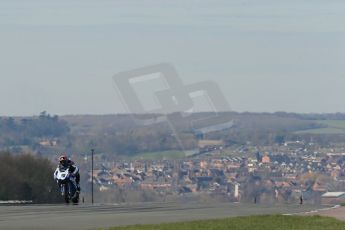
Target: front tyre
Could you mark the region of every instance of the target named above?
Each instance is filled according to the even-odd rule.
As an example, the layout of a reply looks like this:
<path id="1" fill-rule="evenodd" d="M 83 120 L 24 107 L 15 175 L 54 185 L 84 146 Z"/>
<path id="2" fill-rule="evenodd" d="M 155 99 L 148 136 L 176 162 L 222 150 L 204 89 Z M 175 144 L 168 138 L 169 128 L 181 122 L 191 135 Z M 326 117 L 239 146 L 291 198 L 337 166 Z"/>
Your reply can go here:
<path id="1" fill-rule="evenodd" d="M 66 204 L 69 204 L 70 200 L 69 194 L 68 190 L 69 192 L 68 187 L 68 183 L 67 183 L 63 185 L 64 187 L 64 192 L 65 190 L 64 195 L 64 199 Z"/>
<path id="2" fill-rule="evenodd" d="M 73 204 L 77 205 L 79 202 L 79 194 L 80 193 L 76 192 L 72 200 Z"/>

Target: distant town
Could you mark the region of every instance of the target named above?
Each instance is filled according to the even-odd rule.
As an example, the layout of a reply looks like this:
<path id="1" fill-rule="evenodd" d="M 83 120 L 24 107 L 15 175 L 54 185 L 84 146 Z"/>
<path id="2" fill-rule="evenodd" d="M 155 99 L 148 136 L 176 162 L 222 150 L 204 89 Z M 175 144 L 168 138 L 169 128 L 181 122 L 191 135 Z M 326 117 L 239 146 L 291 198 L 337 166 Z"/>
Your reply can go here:
<path id="1" fill-rule="evenodd" d="M 274 113 L 240 113 L 234 112 L 212 113 L 193 113 L 186 115 L 175 113 L 166 115 L 169 125 L 156 114 L 78 115 L 57 117 L 44 111 L 37 116 L 29 117 L 0 117 L 0 151 L 17 157 L 24 153 L 49 160 L 52 164 L 46 166 L 54 168 L 59 154 L 66 153 L 81 168 L 81 180 L 82 194 L 88 203 L 90 199 L 92 178 L 98 202 L 132 202 L 155 201 L 195 201 L 260 203 L 337 204 L 345 202 L 345 114 L 301 114 L 280 112 Z M 27 185 L 31 181 L 18 169 L 18 177 L 23 179 L 17 190 L 25 194 Z M 54 181 L 48 181 L 50 187 L 46 191 L 46 198 L 52 197 Z M 90 149 L 95 149 L 94 169 L 91 173 Z M 3 194 L 4 199 L 12 196 L 13 192 L 9 191 Z M 12 161 L 19 161 L 24 160 L 19 158 Z M 11 158 L 5 154 L 3 158 Z"/>
<path id="2" fill-rule="evenodd" d="M 217 140 L 200 140 L 199 145 L 199 152 L 187 158 L 175 160 L 123 160 L 113 161 L 103 156 L 97 158 L 97 168 L 89 175 L 89 183 L 92 175 L 100 192 L 109 192 L 119 188 L 130 190 L 142 190 L 153 191 L 163 194 L 171 194 L 181 197 L 191 197 L 201 195 L 211 198 L 229 202 L 271 203 L 276 202 L 287 203 L 336 204 L 344 201 L 345 192 L 345 147 L 323 148 L 312 142 L 292 141 L 287 141 L 280 145 L 263 147 L 249 146 L 236 149 L 225 149 L 224 142 Z"/>

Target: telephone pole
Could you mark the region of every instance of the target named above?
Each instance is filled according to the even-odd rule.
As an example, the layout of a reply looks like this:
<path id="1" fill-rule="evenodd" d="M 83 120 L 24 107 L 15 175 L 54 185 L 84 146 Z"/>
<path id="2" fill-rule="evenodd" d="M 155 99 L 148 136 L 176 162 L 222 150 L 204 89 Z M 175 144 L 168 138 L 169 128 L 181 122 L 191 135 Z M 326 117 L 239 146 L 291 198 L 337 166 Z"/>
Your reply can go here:
<path id="1" fill-rule="evenodd" d="M 91 203 L 94 204 L 94 177 L 93 173 L 94 169 L 94 149 L 92 149 L 91 152 Z"/>

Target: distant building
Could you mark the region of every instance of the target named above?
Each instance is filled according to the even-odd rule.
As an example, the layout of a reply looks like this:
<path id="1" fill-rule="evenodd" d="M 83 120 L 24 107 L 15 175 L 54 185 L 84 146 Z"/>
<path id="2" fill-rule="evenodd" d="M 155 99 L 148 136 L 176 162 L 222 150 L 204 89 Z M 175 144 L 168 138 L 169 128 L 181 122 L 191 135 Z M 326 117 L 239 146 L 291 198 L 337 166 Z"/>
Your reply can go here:
<path id="1" fill-rule="evenodd" d="M 262 163 L 270 163 L 271 161 L 269 156 L 267 155 L 266 155 L 262 157 Z"/>
<path id="2" fill-rule="evenodd" d="M 235 187 L 234 196 L 235 199 L 239 199 L 240 194 L 239 193 L 239 188 L 240 184 L 239 183 L 235 183 Z"/>
<path id="3" fill-rule="evenodd" d="M 53 140 L 46 139 L 42 140 L 38 143 L 42 146 L 47 147 L 53 147 L 58 145 L 58 141 L 57 140 Z"/>
<path id="4" fill-rule="evenodd" d="M 202 169 L 206 169 L 208 166 L 208 162 L 204 160 L 200 161 L 200 168 Z"/>
<path id="5" fill-rule="evenodd" d="M 304 148 L 305 144 L 304 142 L 300 141 L 288 141 L 284 143 L 284 146 L 290 148 L 294 149 L 299 148 Z"/>
<path id="6" fill-rule="evenodd" d="M 321 204 L 324 205 L 333 205 L 338 204 L 345 203 L 345 192 L 325 192 L 321 197 Z"/>

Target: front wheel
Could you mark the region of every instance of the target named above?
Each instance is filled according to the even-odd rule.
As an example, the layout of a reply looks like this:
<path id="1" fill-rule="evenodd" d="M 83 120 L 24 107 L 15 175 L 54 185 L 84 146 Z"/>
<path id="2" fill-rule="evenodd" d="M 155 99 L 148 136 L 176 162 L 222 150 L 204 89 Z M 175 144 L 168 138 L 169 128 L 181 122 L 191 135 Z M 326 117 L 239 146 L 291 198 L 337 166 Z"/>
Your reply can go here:
<path id="1" fill-rule="evenodd" d="M 69 193 L 68 190 L 69 192 L 68 188 L 68 184 L 67 183 L 63 185 L 64 191 L 64 199 L 66 204 L 68 204 L 70 201 Z"/>
<path id="2" fill-rule="evenodd" d="M 78 204 L 79 202 L 79 194 L 80 193 L 76 192 L 72 200 L 73 204 Z"/>

